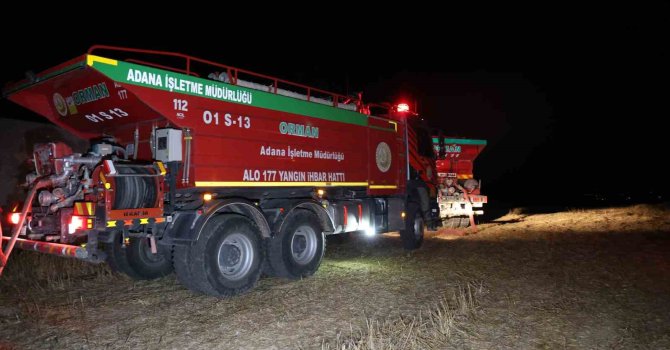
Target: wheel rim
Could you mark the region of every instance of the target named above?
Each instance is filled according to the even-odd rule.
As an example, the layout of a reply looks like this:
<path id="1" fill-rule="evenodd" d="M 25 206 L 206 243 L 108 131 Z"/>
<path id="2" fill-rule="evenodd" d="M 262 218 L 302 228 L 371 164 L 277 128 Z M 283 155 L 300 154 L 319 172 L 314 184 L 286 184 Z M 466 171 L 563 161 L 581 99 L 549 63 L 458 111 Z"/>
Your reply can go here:
<path id="1" fill-rule="evenodd" d="M 312 261 L 317 252 L 317 235 L 313 228 L 306 225 L 304 225 L 297 228 L 292 237 L 291 244 L 291 253 L 294 261 L 300 265 L 305 265 Z"/>
<path id="2" fill-rule="evenodd" d="M 420 217 L 416 217 L 414 221 L 414 231 L 415 239 L 418 240 L 423 236 L 423 219 Z"/>
<path id="3" fill-rule="evenodd" d="M 239 233 L 232 233 L 225 238 L 219 248 L 217 261 L 219 269 L 223 276 L 230 280 L 239 280 L 246 276 L 252 266 L 255 252 L 251 240 L 243 234 Z"/>

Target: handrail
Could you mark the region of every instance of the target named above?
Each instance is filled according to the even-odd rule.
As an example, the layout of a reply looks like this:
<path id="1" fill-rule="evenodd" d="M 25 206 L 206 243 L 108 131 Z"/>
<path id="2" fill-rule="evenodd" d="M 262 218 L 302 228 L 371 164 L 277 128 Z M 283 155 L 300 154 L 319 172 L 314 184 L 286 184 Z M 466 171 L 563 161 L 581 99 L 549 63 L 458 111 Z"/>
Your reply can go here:
<path id="1" fill-rule="evenodd" d="M 200 75 L 196 73 L 191 72 L 189 73 L 185 70 L 171 67 L 142 60 L 134 59 L 127 59 L 126 61 L 128 62 L 155 67 L 157 68 L 164 69 L 195 76 L 200 78 Z"/>
<path id="2" fill-rule="evenodd" d="M 216 67 L 225 69 L 228 76 L 231 82 L 236 85 L 238 79 L 239 73 L 246 74 L 255 77 L 272 81 L 272 92 L 277 94 L 279 84 L 283 84 L 294 87 L 306 90 L 307 99 L 309 102 L 315 92 L 324 95 L 328 95 L 332 98 L 334 107 L 337 107 L 340 103 L 345 101 L 355 103 L 358 107 L 362 106 L 362 102 L 358 99 L 297 83 L 271 76 L 250 71 L 187 55 L 179 53 L 157 50 L 141 49 L 103 45 L 94 45 L 89 48 L 88 54 L 92 54 L 97 50 L 103 50 L 125 52 L 172 57 L 181 58 L 185 60 L 185 69 L 176 68 L 172 68 L 165 66 L 160 67 L 177 71 L 190 75 L 195 74 L 191 70 L 191 63 L 196 62 Z M 159 65 L 143 61 L 143 64 L 158 66 Z"/>

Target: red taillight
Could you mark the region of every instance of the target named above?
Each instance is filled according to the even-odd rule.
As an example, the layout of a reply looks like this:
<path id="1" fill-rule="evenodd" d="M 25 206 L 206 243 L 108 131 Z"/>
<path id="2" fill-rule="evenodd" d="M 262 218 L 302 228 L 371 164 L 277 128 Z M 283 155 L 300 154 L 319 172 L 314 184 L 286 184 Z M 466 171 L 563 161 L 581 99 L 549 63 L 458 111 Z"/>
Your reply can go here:
<path id="1" fill-rule="evenodd" d="M 9 221 L 10 223 L 15 225 L 19 223 L 20 215 L 20 213 L 16 212 L 14 213 L 10 213 L 9 216 Z"/>
<path id="2" fill-rule="evenodd" d="M 73 234 L 77 229 L 80 229 L 84 227 L 84 218 L 79 216 L 72 216 L 70 222 L 68 226 L 68 232 L 69 234 Z"/>

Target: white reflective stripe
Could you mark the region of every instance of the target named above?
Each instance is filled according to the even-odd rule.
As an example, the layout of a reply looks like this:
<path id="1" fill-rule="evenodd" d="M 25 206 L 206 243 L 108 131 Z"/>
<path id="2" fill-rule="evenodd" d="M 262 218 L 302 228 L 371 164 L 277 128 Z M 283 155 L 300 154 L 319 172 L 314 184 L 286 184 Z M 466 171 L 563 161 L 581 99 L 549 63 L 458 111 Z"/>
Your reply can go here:
<path id="1" fill-rule="evenodd" d="M 106 166 L 109 171 L 108 175 L 116 175 L 117 173 L 114 165 L 112 160 L 105 160 L 105 162 Z"/>

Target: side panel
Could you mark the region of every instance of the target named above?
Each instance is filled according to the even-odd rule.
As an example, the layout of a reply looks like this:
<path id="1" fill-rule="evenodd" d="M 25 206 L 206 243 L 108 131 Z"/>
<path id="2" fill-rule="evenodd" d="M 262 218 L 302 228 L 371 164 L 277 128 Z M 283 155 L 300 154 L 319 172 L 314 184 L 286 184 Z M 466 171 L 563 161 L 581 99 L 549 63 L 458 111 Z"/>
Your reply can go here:
<path id="1" fill-rule="evenodd" d="M 487 142 L 484 140 L 443 138 L 444 156 L 438 159 L 436 163 L 437 170 L 440 176 L 447 176 L 447 174 L 451 174 L 460 179 L 466 179 L 473 178 L 473 169 L 474 161 L 485 147 Z M 439 153 L 439 139 L 434 137 L 433 142 L 435 152 Z"/>
<path id="2" fill-rule="evenodd" d="M 334 186 L 365 187 L 372 181 L 374 194 L 394 194 L 402 187 L 402 140 L 398 140 L 397 125 L 381 118 L 369 118 L 365 115 L 347 110 L 221 82 L 117 61 L 115 65 L 95 62 L 94 67 L 140 98 L 142 102 L 169 120 L 174 127 L 191 129 L 192 145 L 189 181 L 181 186 L 214 187 L 288 186 Z M 372 141 L 375 147 L 382 142 L 388 146 L 381 151 L 390 168 L 381 173 L 375 165 L 377 156 L 370 156 Z"/>
<path id="3" fill-rule="evenodd" d="M 113 135 L 121 145 L 142 160 L 151 160 L 151 128 L 169 127 L 186 129 L 184 140 L 191 140 L 189 182 L 178 181 L 182 187 L 329 186 L 366 187 L 371 184 L 370 193 L 374 195 L 396 194 L 404 188 L 405 173 L 403 134 L 395 123 L 332 106 L 279 95 L 268 92 L 96 56 L 88 55 L 42 80 L 19 87 L 8 95 L 10 99 L 36 111 L 61 126 L 75 132 L 82 137 L 98 137 L 104 134 Z"/>
<path id="4" fill-rule="evenodd" d="M 179 127 L 191 129 L 192 145 L 189 185 L 200 187 L 291 186 L 368 186 L 367 164 L 366 126 L 340 121 L 336 121 L 194 96 L 165 92 L 147 87 L 127 86 L 131 91 L 163 115 L 174 115 L 174 99 L 187 106 L 188 112 L 178 119 Z"/>

